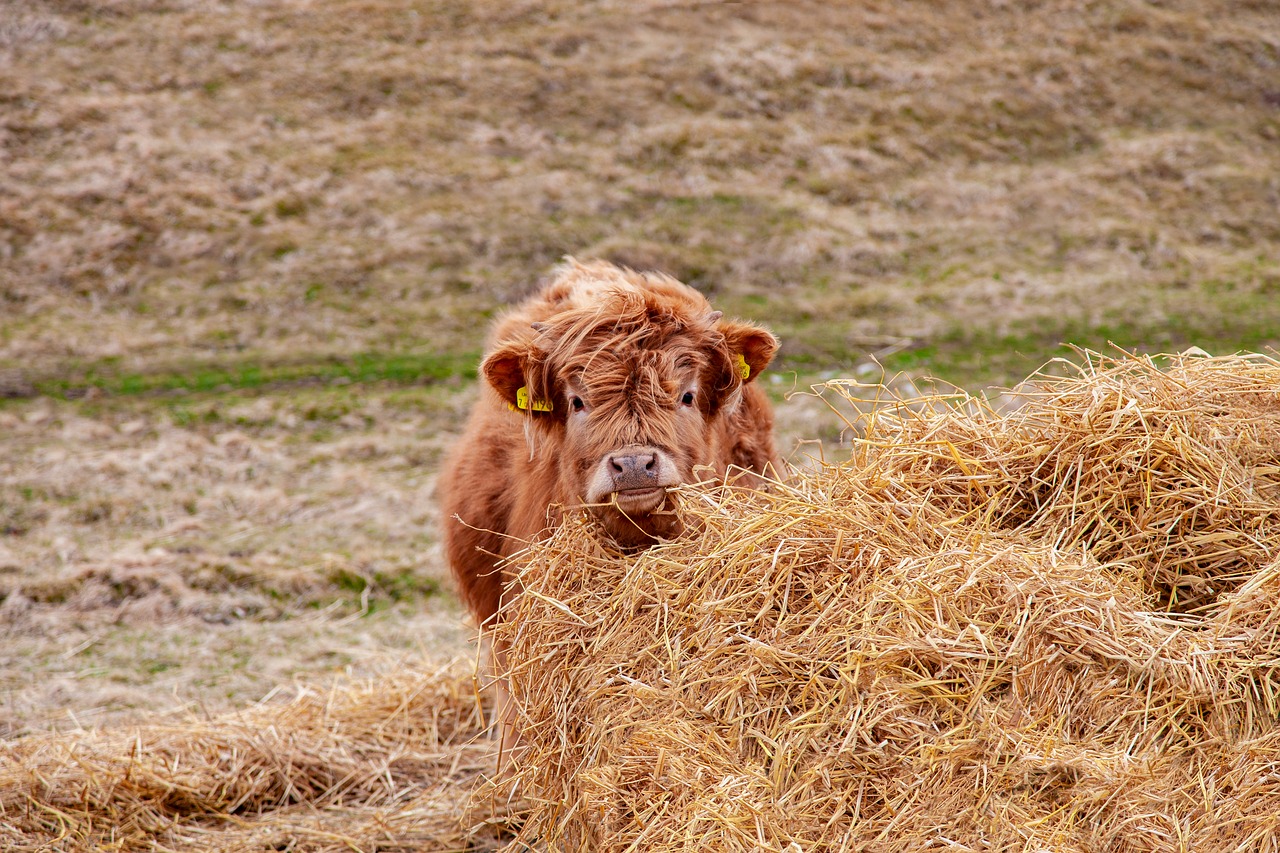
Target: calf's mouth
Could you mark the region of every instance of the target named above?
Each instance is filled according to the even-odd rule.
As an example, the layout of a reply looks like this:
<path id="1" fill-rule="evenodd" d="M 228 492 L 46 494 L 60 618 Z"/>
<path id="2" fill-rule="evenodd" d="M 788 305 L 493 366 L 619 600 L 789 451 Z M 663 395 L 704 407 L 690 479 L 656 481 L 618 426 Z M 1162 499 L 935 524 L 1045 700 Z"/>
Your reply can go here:
<path id="1" fill-rule="evenodd" d="M 584 502 L 618 543 L 627 547 L 650 545 L 677 532 L 678 522 L 674 513 L 670 511 L 668 490 L 683 481 L 673 458 L 664 449 L 651 445 L 627 445 L 605 454 L 593 469 L 584 491 Z"/>
<path id="2" fill-rule="evenodd" d="M 610 503 L 616 506 L 620 511 L 629 516 L 646 515 L 659 509 L 666 501 L 667 488 L 659 486 L 622 489 L 612 493 Z"/>

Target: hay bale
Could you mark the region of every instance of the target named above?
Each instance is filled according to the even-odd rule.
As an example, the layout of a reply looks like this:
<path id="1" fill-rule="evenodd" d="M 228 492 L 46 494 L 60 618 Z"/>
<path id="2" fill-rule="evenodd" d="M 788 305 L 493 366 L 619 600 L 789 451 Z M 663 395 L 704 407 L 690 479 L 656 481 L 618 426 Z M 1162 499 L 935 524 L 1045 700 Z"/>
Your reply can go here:
<path id="1" fill-rule="evenodd" d="M 1184 357 L 1158 372 L 1148 359 L 1093 361 L 1076 377 L 1041 382 L 1024 407 L 1003 418 L 971 401 L 877 414 L 854 463 L 829 467 L 767 494 L 686 491 L 683 510 L 696 530 L 684 540 L 633 555 L 616 554 L 589 534 L 590 520 L 578 517 L 516 561 L 522 588 L 498 633 L 511 649 L 510 681 L 525 733 L 514 781 L 533 805 L 519 842 L 573 850 L 1025 850 L 1280 850 L 1280 734 L 1276 716 L 1280 566 L 1277 530 L 1278 422 L 1280 371 L 1273 359 Z M 1195 613 L 1166 613 L 1188 590 L 1194 590 Z"/>
<path id="2" fill-rule="evenodd" d="M 1109 358 L 1086 352 L 1080 366 L 1063 363 L 1072 373 L 1065 377 L 1033 375 L 1021 389 L 1022 405 L 1009 414 L 998 414 L 980 398 L 962 396 L 951 405 L 923 407 L 905 402 L 867 417 L 865 440 L 858 445 L 856 464 L 874 466 L 909 492 L 908 499 L 929 499 L 957 522 L 985 524 L 1070 548 L 1085 547 L 1101 562 L 1126 561 L 1141 567 L 1159 608 L 1183 612 L 1200 610 L 1245 580 L 1272 552 L 1280 527 L 1280 361 L 1265 355 L 1214 358 L 1192 353 L 1174 356 Z M 859 386 L 833 384 L 835 391 L 857 398 Z"/>
<path id="3" fill-rule="evenodd" d="M 0 744 L 0 848 L 10 851 L 58 849 L 63 851 L 196 849 L 206 851 L 255 851 L 279 849 L 314 851 L 460 849 L 468 844 L 464 825 L 468 805 L 466 793 L 495 759 L 490 741 L 478 737 L 484 728 L 469 666 L 441 669 L 406 668 L 368 683 L 344 683 L 324 692 L 303 689 L 288 702 L 270 703 L 209 720 L 183 719 L 135 727 L 29 736 Z M 472 849 L 487 849 L 483 836 Z"/>

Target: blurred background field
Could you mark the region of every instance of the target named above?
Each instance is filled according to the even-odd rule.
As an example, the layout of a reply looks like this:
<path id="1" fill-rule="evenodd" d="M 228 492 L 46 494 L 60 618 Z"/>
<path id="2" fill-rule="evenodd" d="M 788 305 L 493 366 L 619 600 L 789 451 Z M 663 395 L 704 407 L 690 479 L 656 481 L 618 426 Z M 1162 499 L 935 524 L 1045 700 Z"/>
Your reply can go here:
<path id="1" fill-rule="evenodd" d="M 973 390 L 1017 381 L 1071 344 L 1165 352 L 1195 345 L 1218 355 L 1280 344 L 1280 14 L 1272 2 L 819 3 L 80 0 L 0 1 L 0 734 L 6 737 L 147 718 L 164 709 L 211 715 L 244 706 L 291 682 L 369 674 L 396 662 L 473 656 L 435 541 L 434 472 L 468 409 L 485 326 L 565 253 L 664 269 L 705 291 L 727 313 L 768 323 L 785 342 L 775 373 L 785 453 L 837 452 L 842 424 L 811 399 L 786 394 L 831 376 L 932 375 Z"/>
<path id="2" fill-rule="evenodd" d="M 846 369 L 869 353 L 892 351 L 889 366 L 929 369 L 963 384 L 1019 379 L 1064 341 L 1170 350 L 1192 342 L 1216 352 L 1276 342 L 1280 282 L 1280 24 L 1271 2 L 859 4 L 802 3 L 310 2 L 209 3 L 178 0 L 4 4 L 3 320 L 0 358 L 17 389 L 104 384 L 115 389 L 213 369 L 258 378 L 340 375 L 335 359 L 396 377 L 478 352 L 477 327 L 566 252 L 661 267 L 709 292 L 727 311 L 769 320 L 785 341 L 783 368 Z"/>

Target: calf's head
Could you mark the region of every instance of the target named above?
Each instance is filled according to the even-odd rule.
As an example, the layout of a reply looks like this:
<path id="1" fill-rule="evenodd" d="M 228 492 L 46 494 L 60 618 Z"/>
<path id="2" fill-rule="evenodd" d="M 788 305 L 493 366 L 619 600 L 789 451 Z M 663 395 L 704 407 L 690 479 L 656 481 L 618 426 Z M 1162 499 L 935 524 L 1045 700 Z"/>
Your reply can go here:
<path id="1" fill-rule="evenodd" d="M 679 285 L 680 290 L 665 293 L 627 287 L 597 295 L 589 305 L 569 307 L 533 325 L 518 339 L 503 343 L 485 359 L 481 372 L 498 394 L 532 421 L 530 440 L 555 462 L 558 500 L 589 506 L 612 536 L 623 545 L 644 545 L 678 532 L 668 500 L 668 488 L 723 473 L 722 431 L 717 422 L 737 406 L 744 384 L 751 381 L 769 364 L 779 344 L 764 328 L 723 320 L 697 292 Z"/>

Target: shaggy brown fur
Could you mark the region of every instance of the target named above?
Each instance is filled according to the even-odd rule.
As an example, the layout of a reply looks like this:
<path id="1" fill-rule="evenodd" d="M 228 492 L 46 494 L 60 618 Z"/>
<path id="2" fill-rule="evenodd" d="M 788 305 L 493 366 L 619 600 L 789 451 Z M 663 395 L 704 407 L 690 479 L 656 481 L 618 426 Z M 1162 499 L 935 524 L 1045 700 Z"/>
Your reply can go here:
<path id="1" fill-rule="evenodd" d="M 569 259 L 548 286 L 497 322 L 481 369 L 488 388 L 473 411 L 464 435 L 446 463 L 441 485 L 446 550 L 464 602 L 482 626 L 498 614 L 505 585 L 498 563 L 558 523 L 563 508 L 588 505 L 608 532 L 623 546 L 643 546 L 680 533 L 665 490 L 680 483 L 730 476 L 735 465 L 749 484 L 780 470 L 774 445 L 772 412 L 764 392 L 753 382 L 774 357 L 778 342 L 767 330 L 722 319 L 699 292 L 663 274 L 634 272 L 602 262 L 582 263 Z"/>

